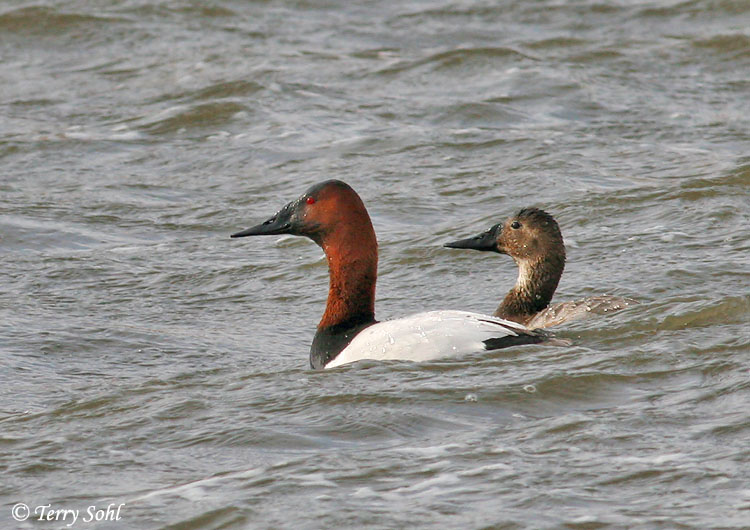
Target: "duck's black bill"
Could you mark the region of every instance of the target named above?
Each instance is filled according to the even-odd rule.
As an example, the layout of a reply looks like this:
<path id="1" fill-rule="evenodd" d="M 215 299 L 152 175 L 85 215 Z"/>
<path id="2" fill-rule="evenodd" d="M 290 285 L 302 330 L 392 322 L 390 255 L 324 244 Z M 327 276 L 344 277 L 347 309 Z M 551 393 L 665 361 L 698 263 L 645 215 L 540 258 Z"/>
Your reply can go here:
<path id="1" fill-rule="evenodd" d="M 232 234 L 232 238 L 261 235 L 274 235 L 291 233 L 293 225 L 293 202 L 283 208 L 273 216 L 264 222 L 260 224 L 242 231 Z"/>
<path id="2" fill-rule="evenodd" d="M 497 242 L 497 233 L 500 227 L 497 225 L 482 233 L 476 236 L 469 238 L 455 241 L 444 244 L 444 247 L 462 249 L 470 249 L 482 251 L 498 251 Z"/>

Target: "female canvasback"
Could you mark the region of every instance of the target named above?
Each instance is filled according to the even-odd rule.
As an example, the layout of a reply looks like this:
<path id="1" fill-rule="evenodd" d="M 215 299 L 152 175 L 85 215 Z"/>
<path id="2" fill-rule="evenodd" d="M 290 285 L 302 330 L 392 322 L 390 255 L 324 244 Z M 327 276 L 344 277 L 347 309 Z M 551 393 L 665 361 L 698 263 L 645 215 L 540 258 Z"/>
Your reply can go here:
<path id="1" fill-rule="evenodd" d="M 580 300 L 549 305 L 563 273 L 566 257 L 564 242 L 557 222 L 549 213 L 536 208 L 524 208 L 503 223 L 496 224 L 486 231 L 474 237 L 445 244 L 445 247 L 491 251 L 511 256 L 520 270 L 515 285 L 507 294 L 495 312 L 494 316 L 519 323 L 533 329 L 553 326 L 591 313 L 600 314 L 617 311 L 638 302 L 632 299 L 610 296 L 595 296 Z"/>
<path id="2" fill-rule="evenodd" d="M 315 185 L 263 223 L 235 234 L 230 237 L 289 234 L 309 237 L 323 249 L 329 265 L 329 292 L 325 311 L 319 324 L 310 349 L 310 362 L 313 369 L 330 368 L 363 359 L 423 361 L 502 348 L 515 345 L 542 342 L 546 336 L 543 332 L 529 330 L 518 323 L 483 315 L 461 311 L 431 311 L 380 323 L 375 320 L 374 307 L 378 255 L 376 236 L 368 213 L 358 194 L 345 182 L 330 180 Z"/>

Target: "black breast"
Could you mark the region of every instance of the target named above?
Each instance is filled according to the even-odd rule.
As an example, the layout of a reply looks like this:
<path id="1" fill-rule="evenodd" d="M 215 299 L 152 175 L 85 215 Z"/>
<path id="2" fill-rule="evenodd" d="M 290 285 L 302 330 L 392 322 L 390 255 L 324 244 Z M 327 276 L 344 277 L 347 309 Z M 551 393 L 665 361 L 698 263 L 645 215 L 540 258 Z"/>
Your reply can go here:
<path id="1" fill-rule="evenodd" d="M 375 320 L 369 320 L 365 322 L 348 322 L 324 328 L 318 328 L 312 343 L 310 353 L 310 364 L 313 369 L 323 369 L 325 365 L 337 356 L 340 352 L 344 350 L 358 333 L 376 322 Z"/>

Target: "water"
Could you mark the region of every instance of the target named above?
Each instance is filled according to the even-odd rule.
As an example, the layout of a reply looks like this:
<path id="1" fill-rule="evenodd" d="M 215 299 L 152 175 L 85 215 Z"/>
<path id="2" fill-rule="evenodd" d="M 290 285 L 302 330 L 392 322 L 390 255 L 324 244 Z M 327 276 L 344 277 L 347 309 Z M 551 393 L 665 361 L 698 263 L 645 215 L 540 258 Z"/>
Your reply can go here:
<path id="1" fill-rule="evenodd" d="M 0 527 L 5 528 L 379 528 L 745 528 L 750 526 L 750 382 L 750 156 L 750 5 L 743 0 L 423 2 L 55 1 L 11 1 L 0 6 L 0 261 Z M 559 218 L 570 258 L 555 301 L 605 294 L 637 298 L 642 304 L 622 312 L 571 323 L 558 331 L 570 345 L 530 346 L 458 360 L 422 364 L 365 362 L 324 374 L 308 370 L 308 347 L 324 304 L 327 270 L 319 248 L 299 238 L 228 239 L 229 234 L 266 218 L 310 185 L 325 178 L 343 178 L 360 192 L 373 218 L 381 249 L 377 312 L 380 319 L 441 307 L 491 313 L 516 276 L 508 257 L 442 249 L 441 243 L 480 232 L 523 206 L 541 206 Z M 16 522 L 11 511 L 15 504 L 80 511 L 78 520 Z"/>

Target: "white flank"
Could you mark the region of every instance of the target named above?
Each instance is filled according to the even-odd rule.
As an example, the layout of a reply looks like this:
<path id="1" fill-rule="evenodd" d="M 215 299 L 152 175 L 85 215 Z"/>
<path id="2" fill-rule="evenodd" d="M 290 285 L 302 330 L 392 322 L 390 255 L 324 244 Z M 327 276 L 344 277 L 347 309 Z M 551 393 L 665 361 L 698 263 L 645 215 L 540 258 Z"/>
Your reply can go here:
<path id="1" fill-rule="evenodd" d="M 420 313 L 403 318 L 381 322 L 373 325 L 360 332 L 340 354 L 325 366 L 326 369 L 365 359 L 378 360 L 396 360 L 425 361 L 448 357 L 460 356 L 485 350 L 484 341 L 491 338 L 499 338 L 519 335 L 513 330 L 524 331 L 528 329 L 517 323 L 485 315 L 462 311 L 443 310 Z"/>

